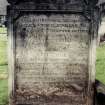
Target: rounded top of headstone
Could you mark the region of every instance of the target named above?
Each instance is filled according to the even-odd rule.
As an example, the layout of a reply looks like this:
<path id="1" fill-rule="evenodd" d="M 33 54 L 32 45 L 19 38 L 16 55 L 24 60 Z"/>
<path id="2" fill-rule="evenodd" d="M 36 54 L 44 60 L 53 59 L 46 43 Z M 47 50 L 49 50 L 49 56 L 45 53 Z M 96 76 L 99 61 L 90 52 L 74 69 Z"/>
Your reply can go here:
<path id="1" fill-rule="evenodd" d="M 27 2 L 35 1 L 37 0 L 7 0 L 8 2 L 8 3 L 12 4 L 16 4 L 22 2 L 26 2 L 29 1 Z"/>
<path id="2" fill-rule="evenodd" d="M 49 5 L 51 9 L 53 7 L 53 9 L 56 9 L 54 8 L 58 6 L 56 5 L 60 5 L 63 4 L 62 9 L 63 7 L 63 6 L 68 5 L 68 8 L 71 7 L 70 5 L 74 4 L 72 3 L 76 4 L 74 3 L 79 4 L 80 3 L 81 7 L 83 3 L 84 6 L 88 6 L 94 8 L 95 6 L 99 6 L 98 3 L 100 0 L 7 0 L 8 2 L 9 3 L 13 6 L 18 5 L 22 3 L 25 4 L 23 3 L 28 3 L 26 4 L 30 3 L 28 4 L 33 3 L 33 5 L 37 5 L 41 7 L 42 9 L 43 7 L 43 5 L 48 5 L 49 8 Z M 43 4 L 42 6 L 40 5 Z M 52 6 L 53 4 L 54 6 Z"/>
<path id="3" fill-rule="evenodd" d="M 17 2 L 19 0 L 6 0 L 11 4 L 13 4 Z"/>
<path id="4" fill-rule="evenodd" d="M 41 0 L 7 0 L 10 4 L 14 4 L 18 2 L 22 2 L 31 1 L 39 1 Z M 99 1 L 105 1 L 103 0 L 82 0 L 85 2 L 90 2 L 91 4 L 91 2 L 95 3 Z M 48 1 L 52 1 L 54 0 L 50 0 Z M 58 1 L 60 0 L 55 0 Z M 43 0 L 42 1 L 45 2 Z M 46 1 L 47 0 L 45 0 L 45 1 Z M 65 1 L 66 1 L 67 0 L 65 0 Z M 70 1 L 71 1 L 72 0 L 70 0 Z"/>

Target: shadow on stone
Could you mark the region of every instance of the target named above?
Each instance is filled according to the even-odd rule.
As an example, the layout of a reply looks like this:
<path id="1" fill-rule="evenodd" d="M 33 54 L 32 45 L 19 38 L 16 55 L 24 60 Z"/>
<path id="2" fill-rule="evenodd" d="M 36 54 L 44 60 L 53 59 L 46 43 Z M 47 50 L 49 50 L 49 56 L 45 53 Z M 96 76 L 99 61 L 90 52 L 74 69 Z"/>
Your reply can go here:
<path id="1" fill-rule="evenodd" d="M 96 98 L 95 96 L 96 101 L 95 99 L 96 104 L 94 105 L 105 105 L 105 85 L 98 80 L 96 80 L 95 83 L 95 88 L 96 92 L 95 94 Z"/>

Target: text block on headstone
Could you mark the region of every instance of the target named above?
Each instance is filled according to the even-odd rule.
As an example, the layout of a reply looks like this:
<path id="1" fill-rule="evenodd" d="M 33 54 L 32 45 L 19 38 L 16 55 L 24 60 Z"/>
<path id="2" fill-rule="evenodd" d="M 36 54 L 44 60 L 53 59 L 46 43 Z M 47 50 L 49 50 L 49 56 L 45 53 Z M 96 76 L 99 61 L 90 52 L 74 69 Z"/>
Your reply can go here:
<path id="1" fill-rule="evenodd" d="M 49 14 L 34 14 L 24 15 L 17 19 L 15 23 L 16 43 L 16 65 L 15 69 L 16 73 L 16 100 L 17 104 L 24 103 L 22 104 L 39 105 L 87 105 L 87 100 L 88 78 L 89 76 L 88 71 L 89 43 L 89 29 L 90 25 L 88 20 L 83 16 L 79 14 L 56 14 L 53 13 Z"/>

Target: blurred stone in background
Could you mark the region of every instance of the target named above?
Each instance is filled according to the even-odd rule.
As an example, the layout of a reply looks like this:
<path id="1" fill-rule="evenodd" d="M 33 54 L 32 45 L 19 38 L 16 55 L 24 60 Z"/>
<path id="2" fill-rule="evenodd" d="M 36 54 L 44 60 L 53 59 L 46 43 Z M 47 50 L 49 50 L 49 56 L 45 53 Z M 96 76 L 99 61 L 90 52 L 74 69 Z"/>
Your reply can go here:
<path id="1" fill-rule="evenodd" d="M 7 1 L 5 0 L 0 0 L 0 27 L 5 27 L 6 25 L 6 15 L 7 13 L 6 9 L 7 5 L 9 5 Z"/>

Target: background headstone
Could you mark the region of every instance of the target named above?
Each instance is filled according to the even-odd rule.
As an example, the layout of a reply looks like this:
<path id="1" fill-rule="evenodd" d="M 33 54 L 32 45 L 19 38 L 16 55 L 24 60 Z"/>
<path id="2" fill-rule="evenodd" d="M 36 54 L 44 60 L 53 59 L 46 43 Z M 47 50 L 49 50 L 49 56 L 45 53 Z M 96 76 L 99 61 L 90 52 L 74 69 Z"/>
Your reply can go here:
<path id="1" fill-rule="evenodd" d="M 9 55 L 10 61 L 9 59 L 10 77 L 9 79 L 10 83 L 10 101 L 11 105 L 59 105 L 93 105 L 94 89 L 93 85 L 95 81 L 95 55 L 98 23 L 97 18 L 98 20 L 97 14 L 98 14 L 96 6 L 94 0 L 90 2 L 83 0 L 78 1 L 76 0 L 69 0 L 71 1 L 63 0 L 62 1 L 56 0 L 55 1 L 49 0 L 44 1 L 40 0 L 36 1 L 32 0 L 24 0 L 24 2 L 17 0 L 8 0 L 12 6 L 8 7 L 9 37 L 8 35 L 9 43 Z"/>
<path id="2" fill-rule="evenodd" d="M 0 14 L 1 16 L 6 15 L 7 15 L 7 11 L 6 13 L 7 10 L 6 8 L 7 6 L 8 5 L 9 5 L 7 1 L 8 0 L 0 0 Z"/>

